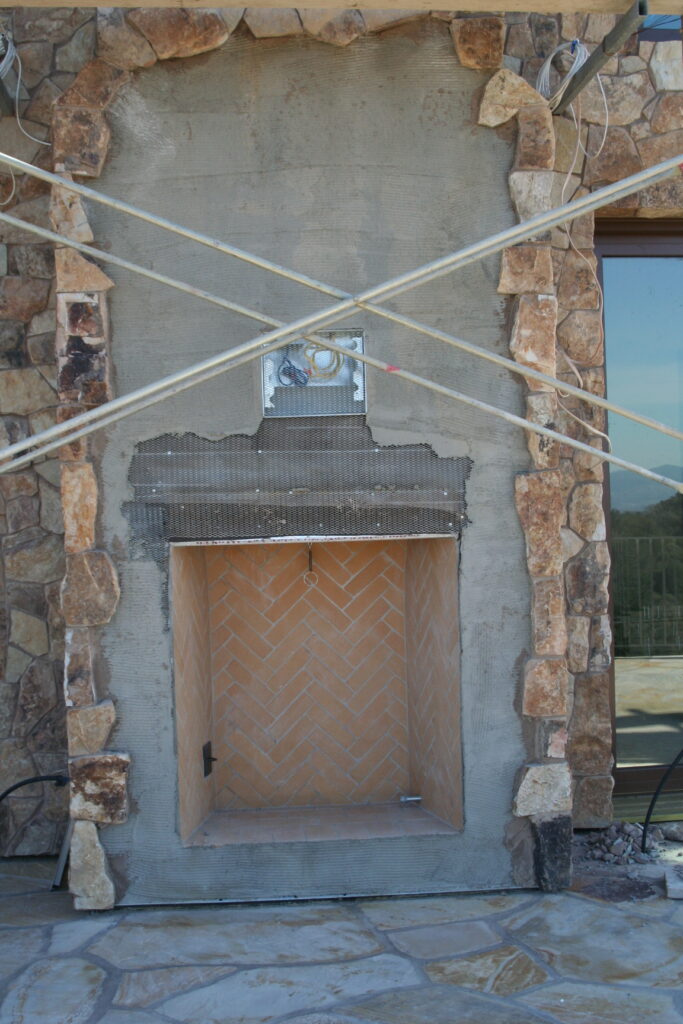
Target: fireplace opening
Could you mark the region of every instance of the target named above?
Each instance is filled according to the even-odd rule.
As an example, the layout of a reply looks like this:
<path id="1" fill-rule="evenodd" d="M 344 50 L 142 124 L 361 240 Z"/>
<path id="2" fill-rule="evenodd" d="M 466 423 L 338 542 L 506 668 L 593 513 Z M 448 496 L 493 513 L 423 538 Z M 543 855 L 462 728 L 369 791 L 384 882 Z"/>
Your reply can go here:
<path id="1" fill-rule="evenodd" d="M 172 544 L 170 560 L 180 836 L 186 845 L 298 841 L 450 833 L 463 827 L 459 676 L 458 579 L 458 540 L 452 537 L 355 540 L 307 540 L 199 545 Z"/>

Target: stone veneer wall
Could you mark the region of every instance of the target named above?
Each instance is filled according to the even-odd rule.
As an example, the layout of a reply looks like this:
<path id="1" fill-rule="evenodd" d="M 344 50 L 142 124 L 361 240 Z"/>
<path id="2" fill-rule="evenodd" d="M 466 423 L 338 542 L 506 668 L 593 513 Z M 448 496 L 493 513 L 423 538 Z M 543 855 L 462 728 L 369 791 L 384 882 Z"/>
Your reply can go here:
<path id="1" fill-rule="evenodd" d="M 520 777 L 514 813 L 531 821 L 540 843 L 561 836 L 566 854 L 573 771 L 575 824 L 605 823 L 610 816 L 611 758 L 607 671 L 610 655 L 607 609 L 608 560 L 601 503 L 603 470 L 597 461 L 563 446 L 542 444 L 530 434 L 531 472 L 518 477 L 517 494 L 534 591 L 532 655 L 526 665 L 520 708 L 529 727 L 529 760 Z M 190 56 L 220 46 L 242 21 L 256 38 L 304 34 L 343 47 L 366 31 L 378 32 L 409 19 L 428 16 L 421 12 L 203 10 L 18 9 L 13 14 L 13 32 L 22 58 L 28 97 L 25 113 L 31 132 L 46 135 L 51 124 L 54 168 L 81 177 L 97 177 L 104 163 L 109 139 L 105 108 L 133 70 L 167 58 Z M 103 751 L 115 716 L 96 672 L 98 630 L 113 616 L 119 594 L 110 556 L 96 547 L 96 439 L 61 448 L 61 486 L 65 520 L 66 574 L 62 588 L 62 611 L 66 624 L 65 684 L 72 780 L 71 816 L 77 821 L 72 849 L 72 885 L 79 907 L 110 906 L 113 893 L 96 827 L 125 819 L 127 755 Z M 9 440 L 109 398 L 106 292 L 112 283 L 98 268 L 70 250 L 56 249 L 56 288 L 51 288 L 51 253 L 30 234 L 3 230 L 8 273 L 0 282 L 0 407 Z M 0 489 L 7 506 L 7 535 L 3 540 L 10 645 L 1 701 L 3 784 L 63 762 L 63 718 L 49 672 L 61 655 L 57 585 L 62 569 L 56 464 L 53 459 L 38 468 L 4 477 Z M 430 13 L 450 25 L 458 58 L 465 66 L 492 71 L 479 121 L 493 126 L 518 118 L 517 161 L 509 182 L 520 219 L 557 203 L 574 146 L 571 118 L 551 118 L 545 102 L 525 85 L 561 37 L 598 43 L 615 21 L 605 15 L 454 17 L 454 11 Z M 517 360 L 572 379 L 562 354 L 574 360 L 586 387 L 600 392 L 605 387 L 598 296 L 584 258 L 568 248 L 567 237 L 557 230 L 551 236 L 504 253 L 499 291 L 516 297 L 511 349 Z M 681 43 L 632 42 L 603 71 L 611 118 L 607 144 L 599 158 L 576 170 L 571 187 L 591 187 L 683 150 Z M 2 852 L 43 852 L 57 846 L 62 806 L 52 792 L 22 792 L 3 813 Z M 11 213 L 87 242 L 93 239 L 81 202 L 57 189 L 48 204 L 45 187 L 20 178 Z M 683 214 L 681 181 L 655 186 L 612 211 L 649 216 Z M 591 436 L 557 404 L 557 395 L 533 385 L 528 391 L 527 416 L 589 440 Z M 49 150 L 29 144 L 7 117 L 0 126 L 1 146 L 35 162 L 49 161 Z M 603 102 L 592 85 L 581 100 L 591 152 L 599 141 Z M 574 244 L 592 261 L 592 217 L 574 227 Z M 564 406 L 600 428 L 602 417 L 565 398 Z M 51 346 L 56 314 L 56 358 Z"/>

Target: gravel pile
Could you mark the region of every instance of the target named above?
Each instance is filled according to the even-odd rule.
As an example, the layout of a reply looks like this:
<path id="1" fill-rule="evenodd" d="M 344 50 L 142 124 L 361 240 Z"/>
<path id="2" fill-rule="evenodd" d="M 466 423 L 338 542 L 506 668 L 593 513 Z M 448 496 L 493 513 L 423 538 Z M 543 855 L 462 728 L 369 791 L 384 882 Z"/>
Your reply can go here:
<path id="1" fill-rule="evenodd" d="M 581 837 L 582 855 L 585 859 L 620 865 L 645 864 L 658 860 L 660 853 L 659 845 L 664 839 L 664 834 L 658 826 L 650 826 L 648 830 L 646 853 L 641 853 L 643 825 L 617 821 L 605 830 L 585 833 Z"/>

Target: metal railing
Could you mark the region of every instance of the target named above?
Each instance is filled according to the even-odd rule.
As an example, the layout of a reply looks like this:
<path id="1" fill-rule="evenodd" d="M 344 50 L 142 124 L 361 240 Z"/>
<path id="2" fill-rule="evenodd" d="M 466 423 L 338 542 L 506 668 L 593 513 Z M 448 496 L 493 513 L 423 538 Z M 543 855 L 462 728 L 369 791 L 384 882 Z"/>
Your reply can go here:
<path id="1" fill-rule="evenodd" d="M 224 243 L 47 172 L 5 154 L 0 154 L 0 161 L 13 168 L 64 188 L 284 277 L 342 299 L 334 305 L 287 324 L 253 310 L 138 265 L 0 212 L 0 220 L 100 260 L 120 267 L 236 313 L 272 326 L 272 330 L 236 347 L 16 443 L 0 451 L 0 458 L 9 460 L 0 466 L 0 473 L 11 471 L 69 442 L 241 364 L 287 344 L 310 331 L 332 325 L 358 307 L 525 376 L 636 421 L 665 434 L 683 440 L 683 434 L 676 429 L 627 410 L 583 390 L 376 305 L 376 299 L 388 299 L 556 226 L 681 171 L 683 156 L 673 158 L 575 201 L 541 214 L 521 224 L 353 296 Z M 465 395 L 366 354 L 355 353 L 355 359 L 503 419 L 526 430 L 540 434 L 657 481 L 683 493 L 683 484 Z M 346 350 L 325 338 L 324 347 L 346 356 Z"/>

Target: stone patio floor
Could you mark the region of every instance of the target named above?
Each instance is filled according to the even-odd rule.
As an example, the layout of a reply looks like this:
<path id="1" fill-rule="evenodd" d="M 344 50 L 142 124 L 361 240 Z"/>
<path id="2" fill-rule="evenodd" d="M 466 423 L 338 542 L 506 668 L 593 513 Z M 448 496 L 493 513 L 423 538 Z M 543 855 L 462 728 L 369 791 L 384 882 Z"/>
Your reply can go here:
<path id="1" fill-rule="evenodd" d="M 75 913 L 67 892 L 49 892 L 54 861 L 0 860 L 0 1024 L 153 1024 L 160 1021 L 211 1024 L 283 1021 L 299 1024 L 527 1024 L 544 1021 L 566 1024 L 681 1024 L 683 1020 L 683 903 L 665 899 L 656 884 L 602 876 L 579 878 L 572 891 L 553 896 L 534 892 L 259 905 L 124 909 L 103 913 Z"/>

